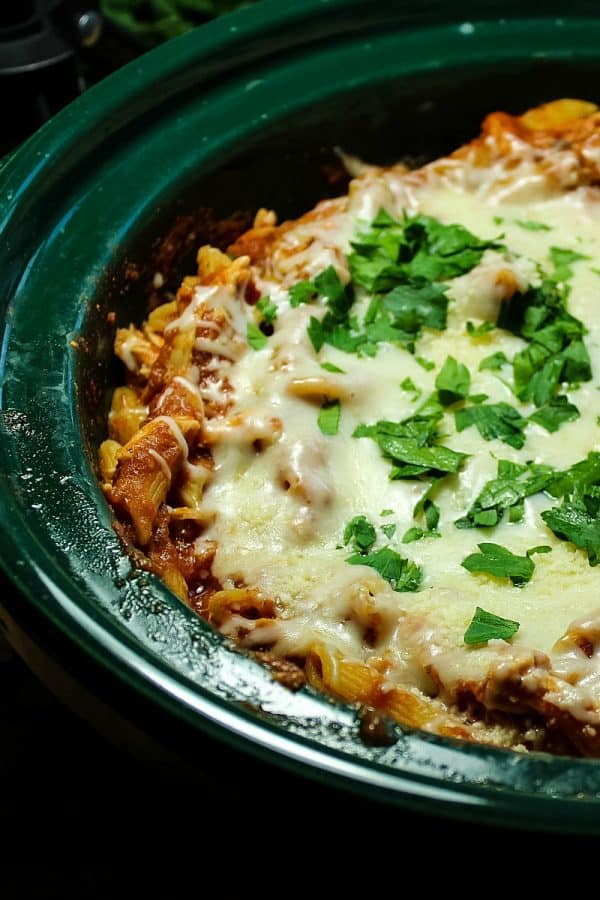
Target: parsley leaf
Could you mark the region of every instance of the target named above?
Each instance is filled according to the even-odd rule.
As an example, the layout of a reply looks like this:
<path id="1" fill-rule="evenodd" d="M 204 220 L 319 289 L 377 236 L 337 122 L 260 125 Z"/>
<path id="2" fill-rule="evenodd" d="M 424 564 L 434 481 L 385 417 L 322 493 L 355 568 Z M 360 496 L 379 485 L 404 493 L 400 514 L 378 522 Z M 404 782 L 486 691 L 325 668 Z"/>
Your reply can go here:
<path id="1" fill-rule="evenodd" d="M 591 451 L 585 459 L 578 462 L 565 471 L 556 475 L 546 490 L 553 496 L 562 498 L 561 505 L 545 511 L 541 513 L 542 518 L 557 537 L 569 541 L 587 552 L 590 565 L 595 566 L 600 562 L 600 452 Z"/>
<path id="2" fill-rule="evenodd" d="M 434 531 L 439 523 L 440 513 L 439 507 L 429 499 L 427 498 L 424 503 L 424 512 L 425 518 L 429 531 Z"/>
<path id="3" fill-rule="evenodd" d="M 437 392 L 434 392 L 426 398 L 413 415 L 412 419 L 416 422 L 429 422 L 430 428 L 434 428 L 435 424 L 443 417 L 444 410 L 439 400 Z M 433 440 L 433 432 L 432 437 Z"/>
<path id="4" fill-rule="evenodd" d="M 501 369 L 503 365 L 508 364 L 508 360 L 504 352 L 498 351 L 482 359 L 479 365 L 479 371 L 489 370 L 496 371 Z"/>
<path id="5" fill-rule="evenodd" d="M 429 476 L 437 477 L 441 474 L 454 473 L 458 471 L 466 455 L 434 443 L 439 437 L 437 423 L 444 413 L 437 400 L 437 394 L 425 401 L 413 416 L 400 422 L 381 420 L 372 425 L 361 424 L 354 430 L 353 437 L 369 437 L 376 441 L 384 456 L 390 459 L 393 465 L 390 475 L 391 480 Z"/>
<path id="6" fill-rule="evenodd" d="M 461 432 L 472 425 L 476 426 L 482 437 L 486 440 L 497 438 L 517 449 L 521 448 L 525 441 L 523 430 L 527 422 L 515 408 L 504 402 L 494 404 L 481 404 L 462 409 L 455 412 L 455 422 L 457 431 Z"/>
<path id="7" fill-rule="evenodd" d="M 414 511 L 415 516 L 423 513 L 427 527 L 413 526 L 406 531 L 402 539 L 402 543 L 408 543 L 425 538 L 433 537 L 437 538 L 442 537 L 437 529 L 440 516 L 440 511 L 436 504 L 430 499 L 430 495 L 437 485 L 437 481 L 434 481 L 416 505 Z"/>
<path id="8" fill-rule="evenodd" d="M 464 643 L 468 645 L 483 644 L 494 639 L 502 639 L 508 641 L 516 634 L 520 626 L 518 622 L 498 616 L 485 610 L 478 606 L 473 618 L 464 635 Z"/>
<path id="9" fill-rule="evenodd" d="M 349 322 L 339 322 L 328 311 L 322 321 L 315 317 L 311 317 L 307 332 L 316 352 L 320 350 L 325 342 L 344 352 L 354 353 L 363 348 L 366 342 L 366 337 L 352 330 Z"/>
<path id="10" fill-rule="evenodd" d="M 311 281 L 299 282 L 290 289 L 289 294 L 290 307 L 296 308 L 301 304 L 312 303 L 320 296 L 325 298 L 328 308 L 338 317 L 344 316 L 352 305 L 353 299 L 351 291 L 343 285 L 334 267 L 330 265 Z"/>
<path id="11" fill-rule="evenodd" d="M 376 533 L 374 527 L 363 514 L 353 518 L 346 526 L 343 535 L 343 541 L 346 546 L 351 540 L 354 549 L 360 553 L 367 553 L 376 541 Z"/>
<path id="12" fill-rule="evenodd" d="M 313 282 L 311 281 L 303 281 L 292 286 L 289 292 L 289 300 L 291 308 L 296 308 L 301 304 L 305 304 L 312 303 L 317 297 L 317 291 Z"/>
<path id="13" fill-rule="evenodd" d="M 249 322 L 247 326 L 247 343 L 256 351 L 264 349 L 268 343 L 268 339 L 266 336 L 255 323 Z"/>
<path id="14" fill-rule="evenodd" d="M 446 406 L 463 399 L 468 395 L 470 388 L 470 374 L 467 368 L 453 357 L 449 355 L 437 376 L 435 382 L 440 402 Z"/>
<path id="15" fill-rule="evenodd" d="M 591 451 L 587 457 L 556 476 L 548 487 L 548 492 L 555 497 L 562 497 L 575 493 L 583 494 L 590 487 L 600 484 L 600 451 Z"/>
<path id="16" fill-rule="evenodd" d="M 411 400 L 414 402 L 420 397 L 422 393 L 422 389 L 415 385 L 411 378 L 407 377 L 403 379 L 400 385 L 401 389 L 407 392 L 412 392 Z"/>
<path id="17" fill-rule="evenodd" d="M 495 324 L 487 321 L 482 322 L 482 323 L 476 327 L 472 321 L 467 321 L 466 326 L 466 333 L 473 338 L 477 338 L 486 334 L 495 329 Z"/>
<path id="18" fill-rule="evenodd" d="M 354 299 L 351 285 L 344 286 L 333 266 L 329 266 L 311 282 L 302 282 L 303 288 L 296 284 L 290 293 L 290 303 L 297 306 L 301 302 L 309 302 L 317 296 L 325 297 L 327 310 L 323 318 L 311 317 L 307 332 L 316 352 L 320 351 L 325 342 L 346 352 L 356 352 L 358 348 L 366 339 L 363 335 L 357 334 L 349 315 Z M 296 288 L 298 288 L 298 296 L 291 296 Z"/>
<path id="19" fill-rule="evenodd" d="M 532 220 L 515 220 L 515 224 L 524 229 L 531 231 L 550 231 L 553 229 L 546 224 Z"/>
<path id="20" fill-rule="evenodd" d="M 600 561 L 600 488 L 590 488 L 589 492 L 581 495 L 576 494 L 564 500 L 561 506 L 542 512 L 541 516 L 550 529 L 561 539 L 570 541 L 578 547 L 587 552 L 589 562 L 591 566 L 596 566 Z"/>
<path id="21" fill-rule="evenodd" d="M 420 527 L 416 526 L 411 526 L 405 533 L 402 538 L 402 543 L 406 544 L 422 539 L 426 534 L 425 530 Z"/>
<path id="22" fill-rule="evenodd" d="M 321 407 L 317 422 L 319 428 L 323 435 L 333 436 L 338 433 L 341 411 L 341 405 L 338 399 L 331 401 L 325 401 Z"/>
<path id="23" fill-rule="evenodd" d="M 557 282 L 563 282 L 568 280 L 573 277 L 573 272 L 571 268 L 572 263 L 583 260 L 590 260 L 589 256 L 580 253 L 572 250 L 553 246 L 550 249 L 550 258 L 555 270 L 551 278 Z"/>
<path id="24" fill-rule="evenodd" d="M 401 382 L 400 386 L 403 390 L 409 392 L 413 392 L 419 394 L 421 393 L 420 389 L 415 385 L 411 378 L 407 377 Z"/>
<path id="25" fill-rule="evenodd" d="M 423 326 L 442 330 L 446 328 L 446 323 L 448 300 L 445 295 L 446 287 L 434 283 L 417 285 L 413 284 L 398 285 L 382 298 L 383 308 L 393 315 L 393 327 L 411 334 L 417 334 Z"/>
<path id="26" fill-rule="evenodd" d="M 314 285 L 319 295 L 324 297 L 330 311 L 338 318 L 343 318 L 351 307 L 353 302 L 353 296 L 351 290 L 343 285 L 334 267 L 330 265 L 314 279 Z"/>
<path id="27" fill-rule="evenodd" d="M 321 321 L 315 317 L 313 315 L 310 320 L 307 332 L 315 350 L 318 353 L 325 342 L 325 335 Z"/>
<path id="28" fill-rule="evenodd" d="M 504 514 L 508 509 L 511 522 L 520 521 L 523 515 L 523 501 L 527 497 L 547 489 L 556 476 L 554 470 L 548 466 L 535 464 L 523 465 L 504 460 L 498 460 L 497 478 L 487 482 L 464 518 L 456 520 L 455 525 L 459 528 L 484 527 L 495 527 L 502 519 Z"/>
<path id="29" fill-rule="evenodd" d="M 388 523 L 390 524 L 385 524 L 381 526 L 381 530 L 388 539 L 391 539 L 395 535 L 397 528 L 396 524 Z"/>
<path id="30" fill-rule="evenodd" d="M 580 413 L 577 407 L 568 401 L 567 397 L 563 395 L 558 395 L 550 400 L 548 403 L 541 407 L 529 417 L 531 421 L 535 422 L 551 433 L 556 432 L 563 423 L 575 420 L 580 417 Z"/>
<path id="31" fill-rule="evenodd" d="M 334 364 L 329 362 L 321 363 L 321 368 L 327 371 L 332 373 L 347 374 L 345 371 Z"/>
<path id="32" fill-rule="evenodd" d="M 527 347 L 515 355 L 513 362 L 515 391 L 520 400 L 533 402 L 538 407 L 549 402 L 555 396 L 563 382 L 574 384 L 590 380 L 592 376 L 590 360 L 582 339 L 585 332 L 583 323 L 567 312 L 566 305 L 566 290 L 546 278 L 539 287 L 531 288 L 523 295 L 517 294 L 502 304 L 498 321 L 499 326 L 511 331 L 529 342 Z"/>
<path id="33" fill-rule="evenodd" d="M 275 320 L 277 318 L 278 312 L 277 306 L 272 302 L 269 296 L 260 298 L 256 305 L 257 308 L 261 314 L 263 322 L 267 325 L 271 325 Z"/>
<path id="34" fill-rule="evenodd" d="M 418 565 L 404 558 L 398 553 L 389 547 L 384 547 L 368 555 L 357 554 L 350 556 L 345 561 L 352 565 L 366 565 L 376 570 L 392 587 L 396 591 L 417 591 L 421 584 L 423 575 L 422 570 Z"/>
<path id="35" fill-rule="evenodd" d="M 426 538 L 440 538 L 441 536 L 440 532 L 435 529 L 424 529 L 419 526 L 413 526 L 406 531 L 402 539 L 402 543 L 409 543 Z"/>
<path id="36" fill-rule="evenodd" d="M 460 467 L 466 455 L 449 449 L 443 446 L 420 446 L 417 440 L 411 437 L 402 437 L 383 434 L 378 434 L 376 438 L 378 444 L 384 455 L 399 463 L 405 464 L 411 467 L 418 467 L 422 469 L 421 475 L 427 472 L 437 473 L 439 472 L 456 473 Z M 400 471 L 390 477 L 407 477 Z"/>
<path id="37" fill-rule="evenodd" d="M 514 585 L 522 585 L 529 581 L 533 573 L 535 566 L 529 556 L 519 557 L 500 545 L 493 543 L 481 543 L 477 545 L 481 552 L 471 554 L 462 561 L 461 565 L 471 573 L 482 573 L 501 578 L 509 578 Z"/>

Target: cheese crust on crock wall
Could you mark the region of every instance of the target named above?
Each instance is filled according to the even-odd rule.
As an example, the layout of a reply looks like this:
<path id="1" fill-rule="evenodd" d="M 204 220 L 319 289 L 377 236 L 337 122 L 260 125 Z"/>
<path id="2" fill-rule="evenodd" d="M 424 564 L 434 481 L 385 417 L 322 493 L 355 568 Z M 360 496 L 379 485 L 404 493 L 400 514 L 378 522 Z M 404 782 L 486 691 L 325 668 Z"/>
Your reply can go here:
<path id="1" fill-rule="evenodd" d="M 350 161 L 356 175 L 346 196 L 322 202 L 298 220 L 277 225 L 274 214 L 260 210 L 254 225 L 224 254 L 210 246 L 199 249 L 197 277 L 186 277 L 175 298 L 156 308 L 141 326 L 117 330 L 116 351 L 128 370 L 128 385 L 116 390 L 100 461 L 103 483 L 123 537 L 175 593 L 241 646 L 285 662 L 331 696 L 373 707 L 403 723 L 438 733 L 506 746 L 600 754 L 600 576 L 585 550 L 554 532 L 541 516 L 561 502 L 544 489 L 526 497 L 514 522 L 507 511 L 496 527 L 458 527 L 487 483 L 496 478 L 499 460 L 565 471 L 600 448 L 600 270 L 600 112 L 590 103 L 563 99 L 515 117 L 500 112 L 487 116 L 480 138 L 450 155 L 411 172 L 401 165 L 381 168 Z M 347 352 L 325 341 L 317 352 L 309 334 L 312 320 L 322 321 L 328 307 L 325 295 L 292 305 L 290 289 L 333 268 L 343 286 L 350 281 L 349 253 L 382 210 L 398 223 L 420 214 L 446 225 L 459 224 L 490 245 L 470 269 L 443 281 L 448 302 L 446 328 L 421 327 L 411 343 L 381 340 L 367 352 Z M 464 406 L 506 403 L 528 420 L 537 406 L 515 396 L 510 361 L 528 345 L 524 337 L 496 325 L 502 305 L 523 295 L 559 266 L 551 248 L 572 251 L 564 275 L 568 312 L 585 324 L 592 379 L 559 388 L 580 414 L 551 431 L 532 420 L 523 429 L 523 446 L 483 438 L 476 426 L 457 430 L 454 412 Z M 436 389 L 436 379 L 450 356 L 470 373 L 469 397 L 444 407 L 435 444 L 465 455 L 457 470 L 438 481 L 434 497 L 440 520 L 422 538 L 402 543 L 403 534 L 422 523 L 413 510 L 433 480 L 426 477 L 390 479 L 392 464 L 372 438 L 352 436 L 359 425 L 409 420 Z M 355 517 L 364 517 L 377 534 L 369 553 L 386 546 L 420 568 L 421 582 L 417 590 L 396 590 L 344 532 Z M 525 585 L 461 566 L 481 542 L 492 542 L 521 557 L 540 545 L 551 550 L 531 556 L 536 568 Z M 477 607 L 519 625 L 515 635 L 465 645 L 465 635 Z M 357 286 L 352 313 L 364 317 L 370 292 Z M 339 423 L 324 429 L 317 424 L 323 409 L 339 413 Z M 267 327 L 256 301 L 267 296 L 273 308 Z M 505 354 L 496 368 L 479 365 L 493 354 Z"/>

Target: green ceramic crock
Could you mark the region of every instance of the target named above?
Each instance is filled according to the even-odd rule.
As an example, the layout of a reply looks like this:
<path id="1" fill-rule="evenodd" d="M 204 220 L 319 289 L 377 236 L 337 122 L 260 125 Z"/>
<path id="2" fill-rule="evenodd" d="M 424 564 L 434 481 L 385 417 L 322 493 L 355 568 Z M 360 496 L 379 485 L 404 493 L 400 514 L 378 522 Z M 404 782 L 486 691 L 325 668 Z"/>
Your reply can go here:
<path id="1" fill-rule="evenodd" d="M 354 0 L 265 1 L 160 47 L 117 73 L 64 110 L 4 163 L 0 172 L 0 297 L 2 316 L 0 451 L 1 559 L 18 592 L 3 600 L 3 619 L 15 644 L 25 653 L 33 629 L 57 635 L 58 655 L 73 653 L 128 692 L 133 707 L 153 709 L 185 734 L 191 752 L 207 736 L 276 765 L 391 804 L 484 822 L 577 832 L 600 832 L 600 761 L 520 754 L 461 744 L 396 727 L 394 744 L 368 747 L 360 738 L 356 711 L 304 691 L 291 695 L 259 666 L 228 646 L 152 577 L 133 570 L 112 529 L 110 514 L 93 470 L 111 388 L 121 376 L 110 355 L 114 330 L 106 313 L 115 309 L 119 323 L 142 316 L 141 293 L 124 274 L 147 259 L 153 242 L 180 214 L 208 205 L 224 216 L 239 208 L 275 207 L 283 217 L 301 213 L 327 191 L 318 167 L 334 145 L 377 162 L 433 157 L 475 134 L 482 116 L 496 107 L 514 111 L 564 95 L 600 101 L 600 22 L 594 2 L 553 3 L 440 0 L 377 3 Z"/>

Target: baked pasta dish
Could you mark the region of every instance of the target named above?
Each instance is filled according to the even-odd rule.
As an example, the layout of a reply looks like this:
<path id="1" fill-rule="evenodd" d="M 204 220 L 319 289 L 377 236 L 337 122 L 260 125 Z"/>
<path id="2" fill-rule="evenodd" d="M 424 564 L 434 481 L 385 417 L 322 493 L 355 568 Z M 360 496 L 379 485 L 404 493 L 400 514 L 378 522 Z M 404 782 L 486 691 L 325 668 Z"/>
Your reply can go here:
<path id="1" fill-rule="evenodd" d="M 116 330 L 115 350 L 127 369 L 127 385 L 116 388 L 100 458 L 101 478 L 123 540 L 138 562 L 154 571 L 175 594 L 294 689 L 307 682 L 335 698 L 359 704 L 413 728 L 516 749 L 600 756 L 600 425 L 600 109 L 587 101 L 559 100 L 520 115 L 490 114 L 477 140 L 419 169 L 369 166 L 348 158 L 353 177 L 347 195 L 322 202 L 301 218 L 277 224 L 275 213 L 260 209 L 252 226 L 226 249 L 200 246 L 196 273 L 152 310 L 143 324 Z"/>

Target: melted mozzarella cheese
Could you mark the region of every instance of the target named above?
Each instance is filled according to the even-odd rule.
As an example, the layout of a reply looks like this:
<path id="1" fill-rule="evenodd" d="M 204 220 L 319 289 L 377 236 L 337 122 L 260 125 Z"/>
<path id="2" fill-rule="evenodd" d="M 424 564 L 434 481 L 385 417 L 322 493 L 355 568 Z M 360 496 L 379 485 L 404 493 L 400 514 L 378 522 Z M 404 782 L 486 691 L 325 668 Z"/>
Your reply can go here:
<path id="1" fill-rule="evenodd" d="M 594 380 L 568 395 L 582 415 L 552 435 L 534 423 L 527 426 L 525 446 L 517 450 L 498 440 L 484 441 L 474 426 L 457 434 L 452 413 L 446 413 L 441 426 L 445 446 L 470 454 L 459 474 L 446 478 L 435 499 L 441 511 L 440 536 L 402 545 L 401 537 L 414 523 L 413 510 L 428 484 L 414 480 L 389 481 L 390 466 L 372 439 L 351 437 L 357 425 L 387 419 L 398 422 L 412 414 L 425 397 L 435 390 L 435 377 L 449 354 L 466 365 L 471 373 L 471 393 L 512 404 L 526 417 L 535 407 L 517 400 L 507 385 L 513 371 L 478 371 L 482 358 L 502 350 L 510 360 L 526 342 L 498 328 L 474 340 L 465 331 L 466 319 L 495 321 L 501 299 L 498 274 L 507 270 L 522 290 L 539 280 L 538 264 L 550 269 L 550 246 L 566 247 L 600 261 L 600 193 L 587 187 L 551 196 L 527 159 L 510 185 L 492 173 L 499 188 L 494 192 L 481 173 L 461 167 L 459 179 L 448 160 L 444 177 L 416 180 L 398 171 L 371 171 L 353 183 L 346 212 L 335 211 L 334 226 L 305 224 L 286 233 L 287 246 L 301 249 L 287 258 L 284 280 L 287 284 L 332 265 L 347 280 L 344 258 L 352 235 L 383 207 L 398 218 L 406 210 L 417 210 L 447 223 L 460 223 L 482 239 L 502 238 L 509 251 L 487 251 L 477 267 L 450 282 L 448 328 L 442 332 L 424 330 L 413 355 L 399 346 L 381 343 L 374 358 L 344 353 L 326 344 L 317 355 L 305 331 L 312 315 L 319 315 L 318 304 L 291 308 L 279 281 L 261 278 L 262 293 L 276 299 L 279 314 L 266 348 L 239 356 L 228 374 L 234 406 L 227 414 L 253 421 L 282 423 L 271 444 L 258 449 L 249 440 L 223 439 L 213 448 L 215 467 L 205 500 L 218 512 L 207 536 L 219 545 L 212 572 L 227 588 L 243 581 L 275 599 L 280 616 L 273 649 L 284 654 L 302 654 L 314 641 L 324 640 L 350 658 L 363 660 L 384 655 L 391 663 L 389 679 L 434 691 L 426 669 L 436 657 L 440 676 L 449 689 L 464 678 L 484 679 L 493 659 L 503 661 L 531 648 L 548 655 L 573 620 L 589 615 L 598 603 L 598 575 L 583 552 L 553 536 L 539 515 L 554 502 L 541 493 L 526 500 L 523 522 L 513 525 L 506 519 L 494 529 L 457 529 L 453 523 L 468 511 L 484 484 L 496 476 L 498 459 L 543 462 L 562 470 L 600 447 L 598 373 L 600 369 L 600 317 L 596 315 L 600 278 L 587 262 L 574 262 L 568 309 L 586 323 Z M 345 525 L 357 515 L 365 515 L 378 529 L 378 546 L 388 544 L 424 569 L 422 589 L 414 593 L 397 593 L 371 568 L 347 564 L 349 550 L 341 546 Z M 468 573 L 460 564 L 483 541 L 493 541 L 520 555 L 538 544 L 550 545 L 553 552 L 535 557 L 535 572 L 526 587 L 512 587 L 508 581 Z M 511 645 L 495 640 L 482 649 L 466 650 L 462 638 L 477 606 L 521 624 Z M 362 592 L 368 591 L 384 623 L 377 646 L 365 646 L 353 612 Z M 339 433 L 325 437 L 316 424 L 322 396 L 342 396 Z M 517 223 L 526 219 L 545 223 L 551 230 L 528 230 Z M 409 377 L 421 392 L 419 401 L 399 385 Z M 415 359 L 420 356 L 431 359 L 436 369 L 426 372 Z M 395 524 L 396 536 L 386 540 L 379 528 Z M 340 368 L 344 374 L 329 374 L 320 365 L 326 361 Z M 408 622 L 422 622 L 421 630 L 407 628 Z M 569 698 L 572 707 L 583 701 Z"/>

